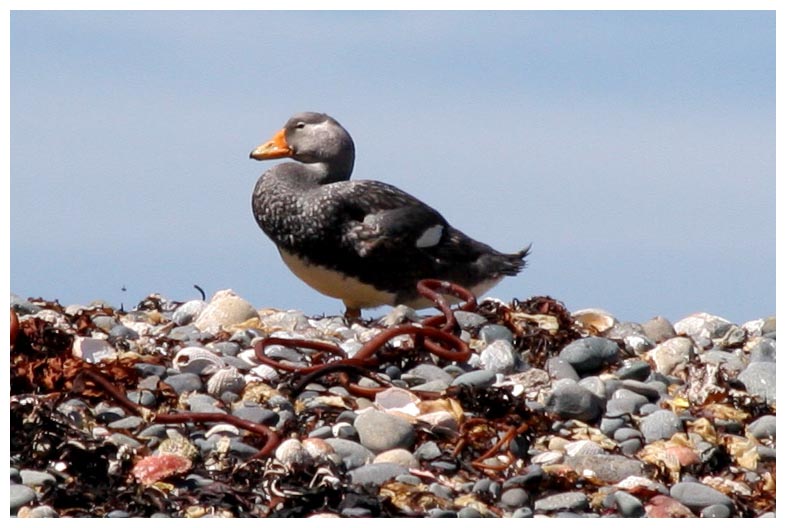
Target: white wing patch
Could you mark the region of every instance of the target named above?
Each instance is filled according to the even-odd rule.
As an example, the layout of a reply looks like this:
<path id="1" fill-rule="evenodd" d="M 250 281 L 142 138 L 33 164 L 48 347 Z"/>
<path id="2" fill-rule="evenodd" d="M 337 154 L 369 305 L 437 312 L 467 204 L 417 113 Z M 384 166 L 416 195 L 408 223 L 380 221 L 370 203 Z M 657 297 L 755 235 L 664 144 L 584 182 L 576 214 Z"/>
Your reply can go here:
<path id="1" fill-rule="evenodd" d="M 442 225 L 438 224 L 424 230 L 420 237 L 416 241 L 415 245 L 419 248 L 425 248 L 437 245 L 441 240 L 444 228 Z"/>

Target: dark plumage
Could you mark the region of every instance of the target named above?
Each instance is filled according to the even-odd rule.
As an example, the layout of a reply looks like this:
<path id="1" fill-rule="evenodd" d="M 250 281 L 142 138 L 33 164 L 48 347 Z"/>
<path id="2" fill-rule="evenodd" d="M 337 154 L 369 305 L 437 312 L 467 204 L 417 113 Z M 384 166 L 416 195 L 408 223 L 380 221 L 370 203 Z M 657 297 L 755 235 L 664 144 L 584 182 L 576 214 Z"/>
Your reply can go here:
<path id="1" fill-rule="evenodd" d="M 405 304 L 418 308 L 429 305 L 417 294 L 416 285 L 419 279 L 432 278 L 457 283 L 481 295 L 505 276 L 514 276 L 524 267 L 529 248 L 512 254 L 503 254 L 455 229 L 434 209 L 394 186 L 371 180 L 349 181 L 354 163 L 354 143 L 344 127 L 326 114 L 307 112 L 294 115 L 271 140 L 253 150 L 250 158 L 261 160 L 289 157 L 299 163 L 288 162 L 272 167 L 259 178 L 253 194 L 252 207 L 256 221 L 277 246 L 285 262 L 297 276 L 322 293 L 343 300 L 348 315 L 359 316 L 360 309 L 385 304 Z"/>

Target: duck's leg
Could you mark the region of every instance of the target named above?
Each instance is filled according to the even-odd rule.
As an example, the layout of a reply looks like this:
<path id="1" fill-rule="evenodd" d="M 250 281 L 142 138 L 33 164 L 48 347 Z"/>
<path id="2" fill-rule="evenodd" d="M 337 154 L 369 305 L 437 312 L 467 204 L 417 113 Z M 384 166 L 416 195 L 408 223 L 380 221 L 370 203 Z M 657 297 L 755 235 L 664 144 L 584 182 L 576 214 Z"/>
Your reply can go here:
<path id="1" fill-rule="evenodd" d="M 346 310 L 344 316 L 347 322 L 350 323 L 359 321 L 361 318 L 361 309 L 357 307 L 354 307 L 346 305 Z"/>

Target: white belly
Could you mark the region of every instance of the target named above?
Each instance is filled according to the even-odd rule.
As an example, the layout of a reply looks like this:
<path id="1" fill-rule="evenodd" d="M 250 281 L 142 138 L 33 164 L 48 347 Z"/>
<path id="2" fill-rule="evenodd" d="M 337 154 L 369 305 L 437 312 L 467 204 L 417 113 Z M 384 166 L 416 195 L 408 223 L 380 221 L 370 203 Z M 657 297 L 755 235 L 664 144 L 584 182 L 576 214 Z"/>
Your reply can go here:
<path id="1" fill-rule="evenodd" d="M 395 295 L 389 292 L 382 291 L 343 274 L 324 267 L 312 264 L 284 250 L 279 251 L 284 262 L 293 273 L 304 282 L 324 295 L 342 300 L 348 308 L 368 308 L 383 305 L 394 305 Z"/>

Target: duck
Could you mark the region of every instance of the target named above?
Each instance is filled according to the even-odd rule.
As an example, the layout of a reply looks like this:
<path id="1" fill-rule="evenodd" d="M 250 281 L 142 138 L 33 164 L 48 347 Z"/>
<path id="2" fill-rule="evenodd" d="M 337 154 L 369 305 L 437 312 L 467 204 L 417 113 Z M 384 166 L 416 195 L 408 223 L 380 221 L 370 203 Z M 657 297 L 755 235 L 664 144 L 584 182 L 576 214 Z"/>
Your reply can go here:
<path id="1" fill-rule="evenodd" d="M 338 121 L 325 113 L 303 112 L 294 115 L 266 142 L 251 150 L 250 158 L 256 160 L 292 159 L 267 169 L 256 182 L 252 196 L 252 211 L 257 224 L 274 243 L 284 263 L 295 276 L 320 293 L 343 301 L 346 319 L 360 319 L 361 310 L 386 305 L 406 305 L 416 310 L 433 305 L 416 290 L 420 279 L 434 279 L 458 284 L 479 297 L 507 276 L 516 276 L 525 266 L 531 245 L 515 253 L 502 253 L 454 228 L 438 211 L 410 194 L 390 184 L 374 180 L 351 180 L 355 158 L 355 147 L 352 137 Z"/>

